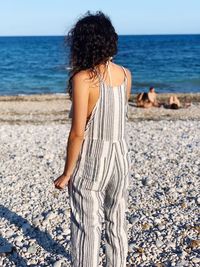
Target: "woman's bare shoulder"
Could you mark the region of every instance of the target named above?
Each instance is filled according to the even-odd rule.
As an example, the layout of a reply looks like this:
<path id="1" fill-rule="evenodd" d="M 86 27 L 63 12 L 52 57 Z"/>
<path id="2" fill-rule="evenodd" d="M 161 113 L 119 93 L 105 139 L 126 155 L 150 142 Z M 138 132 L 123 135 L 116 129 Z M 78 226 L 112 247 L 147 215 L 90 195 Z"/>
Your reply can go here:
<path id="1" fill-rule="evenodd" d="M 80 71 L 73 76 L 72 81 L 75 82 L 82 82 L 89 83 L 90 81 L 90 74 L 88 70 L 82 70 Z"/>
<path id="2" fill-rule="evenodd" d="M 83 98 L 85 99 L 89 92 L 90 85 L 90 81 L 88 73 L 84 70 L 85 71 L 81 71 L 75 74 L 72 79 L 72 88 L 74 99 L 78 99 Z"/>

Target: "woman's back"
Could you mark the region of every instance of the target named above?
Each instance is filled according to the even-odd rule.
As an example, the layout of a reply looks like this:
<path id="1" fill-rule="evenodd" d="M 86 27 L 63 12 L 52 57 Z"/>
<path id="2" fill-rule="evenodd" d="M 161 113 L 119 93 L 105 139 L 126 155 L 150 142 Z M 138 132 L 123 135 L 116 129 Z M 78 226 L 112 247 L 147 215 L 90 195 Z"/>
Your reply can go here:
<path id="1" fill-rule="evenodd" d="M 125 138 L 124 133 L 126 111 L 127 113 L 128 96 L 127 83 L 128 85 L 127 71 L 122 67 L 111 62 L 109 62 L 106 67 L 105 71 L 98 70 L 98 82 L 94 81 L 94 87 L 91 87 L 90 92 L 90 96 L 89 98 L 91 103 L 88 104 L 89 108 L 89 114 L 86 126 L 85 135 L 87 134 L 89 138 L 101 139 L 105 140 L 116 141 Z"/>
<path id="2" fill-rule="evenodd" d="M 110 62 L 110 70 L 112 78 L 111 85 L 112 87 L 116 87 L 122 85 L 124 81 L 125 77 L 125 75 L 124 71 L 121 66 Z M 97 77 L 93 83 L 91 87 L 90 92 L 88 107 L 88 115 L 87 117 L 89 118 L 91 113 L 97 102 L 100 95 L 99 92 L 99 78 Z M 110 83 L 109 74 L 107 70 L 105 74 L 104 72 L 105 72 L 102 67 L 99 71 L 101 78 L 104 82 L 104 84 L 110 86 Z M 127 99 L 129 99 L 130 95 L 130 73 L 127 69 L 126 71 L 127 77 L 127 83 L 126 94 Z"/>

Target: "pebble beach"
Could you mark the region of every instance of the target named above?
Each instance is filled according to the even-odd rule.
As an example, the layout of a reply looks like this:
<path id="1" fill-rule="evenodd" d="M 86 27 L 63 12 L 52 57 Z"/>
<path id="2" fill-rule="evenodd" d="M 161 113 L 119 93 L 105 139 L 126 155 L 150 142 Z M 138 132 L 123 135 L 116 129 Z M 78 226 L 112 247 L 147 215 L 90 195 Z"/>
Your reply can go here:
<path id="1" fill-rule="evenodd" d="M 128 226 L 129 244 L 129 251 L 127 259 L 127 267 L 152 267 L 195 267 L 200 266 L 200 226 L 199 222 L 200 196 L 200 95 L 186 96 L 191 98 L 192 105 L 186 109 L 172 110 L 161 108 L 154 108 L 146 109 L 136 108 L 133 96 L 129 103 L 126 130 L 128 138 L 131 166 L 129 178 L 129 194 L 126 214 Z M 0 266 L 4 267 L 19 266 L 40 266 L 65 267 L 70 266 L 70 209 L 67 189 L 63 191 L 59 191 L 54 188 L 53 182 L 63 171 L 65 160 L 65 152 L 71 121 L 69 117 L 71 102 L 65 95 L 53 95 L 5 96 L 0 97 L 0 211 Z M 104 266 L 105 262 L 104 225 L 103 223 L 99 266 Z M 165 100 L 168 96 L 162 96 Z"/>

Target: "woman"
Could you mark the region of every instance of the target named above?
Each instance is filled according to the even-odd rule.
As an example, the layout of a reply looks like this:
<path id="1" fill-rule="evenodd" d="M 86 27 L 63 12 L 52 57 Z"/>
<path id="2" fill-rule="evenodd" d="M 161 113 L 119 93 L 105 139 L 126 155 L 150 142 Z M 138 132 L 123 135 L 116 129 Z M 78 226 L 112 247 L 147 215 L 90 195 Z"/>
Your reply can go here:
<path id="1" fill-rule="evenodd" d="M 107 266 L 125 267 L 128 248 L 127 227 L 125 213 L 127 206 L 127 199 L 128 177 L 130 164 L 125 130 L 126 116 L 131 87 L 131 76 L 130 71 L 112 62 L 112 58 L 117 52 L 117 45 L 118 37 L 109 18 L 101 12 L 94 14 L 88 12 L 83 18 L 79 19 L 68 35 L 68 40 L 71 50 L 71 73 L 69 81 L 69 91 L 72 101 L 72 123 L 67 146 L 67 156 L 63 174 L 55 180 L 55 187 L 63 190 L 68 183 L 68 188 L 71 211 L 71 244 L 72 266 L 99 267 L 99 254 L 102 223 L 105 215 L 105 237 Z"/>

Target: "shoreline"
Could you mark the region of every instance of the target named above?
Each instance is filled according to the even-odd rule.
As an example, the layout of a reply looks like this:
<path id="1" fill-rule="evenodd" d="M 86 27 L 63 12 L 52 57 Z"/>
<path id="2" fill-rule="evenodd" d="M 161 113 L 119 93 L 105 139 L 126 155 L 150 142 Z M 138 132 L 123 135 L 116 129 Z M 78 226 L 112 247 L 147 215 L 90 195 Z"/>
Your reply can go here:
<path id="1" fill-rule="evenodd" d="M 69 114 L 71 106 L 71 101 L 68 94 L 37 94 L 33 95 L 4 96 L 0 96 L 0 125 L 4 124 L 17 125 L 29 124 L 33 124 L 37 125 L 42 124 L 65 124 L 70 121 Z M 192 105 L 188 108 L 183 108 L 175 110 L 166 109 L 162 107 L 158 108 L 155 107 L 146 109 L 136 107 L 135 102 L 136 94 L 132 94 L 129 101 L 128 110 L 128 117 L 129 121 L 136 121 L 151 120 L 155 121 L 162 120 L 200 120 L 200 93 L 195 94 L 176 94 L 179 98 L 181 102 L 187 101 L 191 101 Z M 167 102 L 170 94 L 158 94 L 158 100 L 162 102 Z"/>
<path id="2" fill-rule="evenodd" d="M 9 95 L 0 95 L 0 102 L 5 101 L 39 101 L 48 100 L 65 99 L 69 99 L 69 97 L 68 93 L 48 93 L 44 94 L 29 94 Z M 200 102 L 200 92 L 198 93 L 178 93 L 172 92 L 174 93 L 159 93 L 157 96 L 158 100 L 162 101 L 166 101 L 171 95 L 175 95 L 183 101 L 186 98 L 192 102 Z M 137 94 L 131 94 L 129 102 L 134 102 L 136 98 Z"/>

